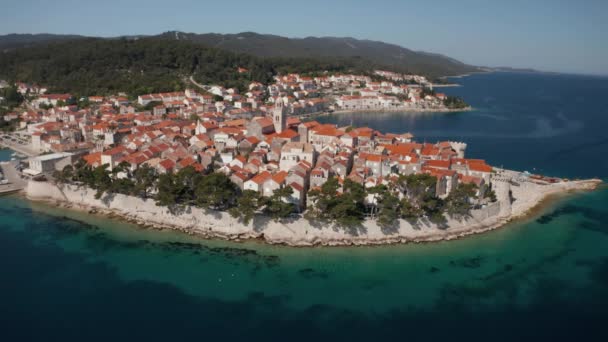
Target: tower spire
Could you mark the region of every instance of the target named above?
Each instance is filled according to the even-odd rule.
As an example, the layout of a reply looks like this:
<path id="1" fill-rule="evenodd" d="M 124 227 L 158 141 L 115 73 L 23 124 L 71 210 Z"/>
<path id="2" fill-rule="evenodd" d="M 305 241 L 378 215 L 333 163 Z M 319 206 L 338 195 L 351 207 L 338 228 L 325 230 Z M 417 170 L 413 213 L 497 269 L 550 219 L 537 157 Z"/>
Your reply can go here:
<path id="1" fill-rule="evenodd" d="M 275 130 L 275 132 L 280 133 L 284 130 L 286 129 L 286 108 L 284 105 L 283 100 L 280 96 L 275 102 L 275 106 L 273 110 L 273 122 Z"/>

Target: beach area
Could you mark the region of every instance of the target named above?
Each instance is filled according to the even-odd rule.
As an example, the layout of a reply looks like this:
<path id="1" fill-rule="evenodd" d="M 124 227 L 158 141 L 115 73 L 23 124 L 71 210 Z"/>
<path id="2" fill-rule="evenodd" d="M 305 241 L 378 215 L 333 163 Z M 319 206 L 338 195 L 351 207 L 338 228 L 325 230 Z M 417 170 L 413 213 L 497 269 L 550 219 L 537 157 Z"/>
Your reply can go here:
<path id="1" fill-rule="evenodd" d="M 383 245 L 388 244 L 434 242 L 452 240 L 475 234 L 479 234 L 499 228 L 514 220 L 523 218 L 532 213 L 550 198 L 567 194 L 573 192 L 594 190 L 601 184 L 602 180 L 594 179 L 541 184 L 537 182 L 529 181 L 514 184 L 508 180 L 518 173 L 514 171 L 501 170 L 494 181 L 497 201 L 480 209 L 472 210 L 468 218 L 460 220 L 448 218 L 446 224 L 440 227 L 432 223 L 420 221 L 415 224 L 401 219 L 398 225 L 389 229 L 382 228 L 372 219 L 365 220 L 360 226 L 344 228 L 320 222 L 312 222 L 303 218 L 295 218 L 282 222 L 276 222 L 258 214 L 247 226 L 227 213 L 188 207 L 173 212 L 166 207 L 157 206 L 153 199 L 144 199 L 118 194 L 105 195 L 99 199 L 95 199 L 95 190 L 73 185 L 56 185 L 49 182 L 29 181 L 25 189 L 25 197 L 33 201 L 42 201 L 63 208 L 123 219 L 146 228 L 175 230 L 212 239 L 222 239 L 236 241 L 255 239 L 271 244 L 279 244 L 297 247 L 322 246 Z"/>

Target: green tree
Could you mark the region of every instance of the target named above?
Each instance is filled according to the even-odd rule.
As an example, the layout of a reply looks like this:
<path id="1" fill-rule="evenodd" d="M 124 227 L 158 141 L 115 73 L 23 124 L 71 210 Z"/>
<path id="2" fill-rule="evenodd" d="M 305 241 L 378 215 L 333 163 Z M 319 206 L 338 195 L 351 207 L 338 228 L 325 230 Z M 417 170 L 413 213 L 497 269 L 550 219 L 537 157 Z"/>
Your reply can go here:
<path id="1" fill-rule="evenodd" d="M 308 195 L 313 203 L 304 216 L 308 219 L 320 219 L 329 221 L 345 228 L 352 228 L 360 224 L 364 220 L 366 210 L 364 202 L 366 194 L 365 188 L 360 184 L 354 182 L 349 179 L 344 181 L 342 194 L 338 194 L 338 190 L 340 186 L 337 178 L 332 177 L 321 186 L 320 190 L 311 190 Z"/>
<path id="2" fill-rule="evenodd" d="M 188 166 L 179 170 L 174 176 L 174 184 L 178 202 L 182 204 L 190 205 L 195 203 L 195 193 L 197 184 L 201 181 L 202 175 L 195 170 L 192 166 Z"/>
<path id="3" fill-rule="evenodd" d="M 148 197 L 150 191 L 154 186 L 157 176 L 155 169 L 146 164 L 140 166 L 135 170 L 133 175 L 135 184 L 134 185 L 134 193 L 144 198 Z"/>
<path id="4" fill-rule="evenodd" d="M 476 194 L 477 192 L 477 186 L 472 183 L 467 184 L 459 183 L 455 189 L 451 191 L 446 200 L 446 211 L 449 216 L 459 219 L 463 218 L 469 215 L 471 210 L 473 207 L 473 203 L 477 198 Z"/>
<path id="5" fill-rule="evenodd" d="M 178 205 L 178 194 L 177 188 L 175 184 L 175 176 L 171 173 L 165 173 L 167 174 L 162 174 L 158 177 L 157 188 L 156 201 L 157 205 L 171 207 Z"/>
<path id="6" fill-rule="evenodd" d="M 222 210 L 227 209 L 233 205 L 237 196 L 237 186 L 231 181 L 229 177 L 222 173 L 215 172 L 201 178 L 195 189 L 195 202 L 198 207 Z"/>
<path id="7" fill-rule="evenodd" d="M 90 108 L 90 102 L 88 97 L 84 97 L 80 99 L 77 104 L 80 109 Z"/>
<path id="8" fill-rule="evenodd" d="M 401 218 L 413 223 L 417 222 L 424 214 L 423 210 L 416 206 L 407 198 L 403 198 L 400 202 L 400 210 L 399 208 Z"/>
<path id="9" fill-rule="evenodd" d="M 413 174 L 411 175 L 401 175 L 398 180 L 397 185 L 400 190 L 410 201 L 419 206 L 421 202 L 429 197 L 434 197 L 437 181 L 436 177 L 426 174 Z"/>
<path id="10" fill-rule="evenodd" d="M 295 207 L 293 203 L 288 202 L 289 198 L 293 193 L 293 189 L 290 187 L 286 187 L 278 189 L 274 191 L 272 196 L 265 200 L 264 212 L 270 216 L 273 220 L 278 221 L 287 217 L 293 213 Z"/>
<path id="11" fill-rule="evenodd" d="M 53 176 L 57 182 L 62 183 L 68 183 L 73 180 L 74 174 L 74 167 L 71 165 L 67 165 L 60 171 L 54 171 Z"/>
<path id="12" fill-rule="evenodd" d="M 385 189 L 381 194 L 377 204 L 379 209 L 377 219 L 378 225 L 383 228 L 388 228 L 392 227 L 397 224 L 400 216 L 400 206 L 401 204 L 398 198 L 387 189 Z"/>
<path id="13" fill-rule="evenodd" d="M 95 197 L 97 199 L 101 198 L 105 192 L 110 191 L 112 187 L 112 180 L 110 176 L 110 172 L 107 170 L 108 166 L 106 163 L 93 169 L 92 176 L 92 188 L 97 190 Z"/>
<path id="14" fill-rule="evenodd" d="M 445 206 L 444 205 L 444 201 L 437 197 L 429 194 L 423 197 L 420 206 L 423 211 L 425 216 L 432 222 L 441 225 L 445 224 L 446 220 L 444 213 Z"/>
<path id="15" fill-rule="evenodd" d="M 111 173 L 114 178 L 116 178 L 118 174 L 122 173 L 126 175 L 126 176 L 130 176 L 130 167 L 131 165 L 125 161 L 123 161 L 114 167 L 112 169 Z"/>
<path id="16" fill-rule="evenodd" d="M 461 109 L 465 108 L 469 106 L 462 98 L 453 96 L 448 96 L 443 102 L 445 106 L 451 109 Z"/>
<path id="17" fill-rule="evenodd" d="M 483 198 L 488 200 L 492 203 L 497 201 L 496 193 L 495 192 L 492 186 L 492 184 L 490 184 L 490 185 L 483 195 Z"/>
<path id="18" fill-rule="evenodd" d="M 229 209 L 230 215 L 236 218 L 238 218 L 246 225 L 252 220 L 256 213 L 262 205 L 262 200 L 259 192 L 251 190 L 246 190 L 236 199 L 236 206 Z"/>
<path id="19" fill-rule="evenodd" d="M 118 193 L 127 195 L 131 195 L 134 194 L 135 185 L 133 181 L 129 178 L 121 178 L 117 179 L 113 179 L 110 187 L 109 192 L 114 193 Z"/>
<path id="20" fill-rule="evenodd" d="M 82 159 L 81 159 L 75 163 L 74 168 L 74 174 L 73 179 L 78 182 L 82 183 L 90 187 L 94 187 L 92 168 Z"/>
<path id="21" fill-rule="evenodd" d="M 3 97 L 6 105 L 9 109 L 11 109 L 20 105 L 23 103 L 24 99 L 23 95 L 16 90 L 18 89 L 14 86 L 10 86 L 5 88 L 0 89 L 0 97 Z"/>
<path id="22" fill-rule="evenodd" d="M 436 196 L 436 189 L 437 181 L 436 177 L 426 174 L 414 174 L 410 175 L 402 175 L 399 178 L 395 187 L 405 195 L 400 204 L 401 217 L 411 222 L 415 222 L 422 217 L 426 217 L 432 222 L 439 224 L 443 224 L 446 220 L 443 214 L 445 209 L 444 205 L 444 201 Z"/>
<path id="23" fill-rule="evenodd" d="M 337 178 L 334 177 L 325 182 L 319 189 L 314 189 L 308 192 L 308 197 L 312 205 L 310 205 L 305 215 L 306 219 L 313 220 L 319 219 L 324 220 L 332 220 L 331 209 L 337 204 L 337 194 L 340 186 Z"/>

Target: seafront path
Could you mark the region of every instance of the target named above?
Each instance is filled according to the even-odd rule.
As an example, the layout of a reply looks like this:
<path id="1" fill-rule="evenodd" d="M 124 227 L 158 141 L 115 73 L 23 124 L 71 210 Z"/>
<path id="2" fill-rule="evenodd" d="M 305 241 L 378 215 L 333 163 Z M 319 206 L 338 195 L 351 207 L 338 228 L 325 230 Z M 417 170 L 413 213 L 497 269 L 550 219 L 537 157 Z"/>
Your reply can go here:
<path id="1" fill-rule="evenodd" d="M 30 147 L 29 142 L 24 136 L 17 133 L 0 133 L 0 146 L 8 148 L 12 150 L 23 154 L 29 157 L 35 156 L 39 154 Z"/>
<path id="2" fill-rule="evenodd" d="M 6 184 L 0 184 L 0 195 L 16 192 L 24 189 L 27 184 L 27 182 L 20 177 L 19 173 L 16 168 L 18 161 L 7 161 L 3 162 L 0 162 L 0 168 L 5 178 L 9 182 Z"/>

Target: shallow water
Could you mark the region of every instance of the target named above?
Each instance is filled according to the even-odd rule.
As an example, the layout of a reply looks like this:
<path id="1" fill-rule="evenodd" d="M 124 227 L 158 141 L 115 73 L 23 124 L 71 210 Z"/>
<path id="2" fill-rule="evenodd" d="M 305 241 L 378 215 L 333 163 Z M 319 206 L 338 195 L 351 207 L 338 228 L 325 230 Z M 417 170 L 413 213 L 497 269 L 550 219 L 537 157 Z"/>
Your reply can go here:
<path id="1" fill-rule="evenodd" d="M 8 149 L 0 148 L 0 162 L 3 161 L 7 161 L 11 159 L 11 154 L 14 152 Z"/>
<path id="2" fill-rule="evenodd" d="M 387 339 L 400 340 L 437 340 L 442 338 L 480 340 L 608 340 L 603 322 L 608 308 L 608 189 L 557 198 L 535 216 L 482 235 L 451 242 L 374 247 L 296 248 L 266 245 L 253 241 L 240 243 L 211 241 L 169 231 L 145 230 L 128 223 L 25 201 L 17 196 L 0 197 L 0 327 L 5 340 L 93 340 L 126 339 L 173 340 L 190 339 L 305 340 L 316 339 L 353 340 Z M 582 122 L 581 128 L 550 137 L 523 138 L 526 144 L 515 140 L 474 137 L 469 152 L 475 157 L 503 159 L 505 164 L 515 168 L 535 152 L 538 167 L 558 175 L 587 177 L 594 172 L 606 178 L 606 166 L 591 152 L 602 147 L 578 150 L 573 147 L 598 139 L 597 117 L 605 112 L 593 104 L 583 113 L 565 112 L 564 117 Z M 402 125 L 403 130 L 411 130 L 422 138 L 432 130 L 445 132 L 431 139 L 452 137 L 451 120 L 480 123 L 476 130 L 485 133 L 521 131 L 522 136 L 536 128 L 527 124 L 502 127 L 493 117 L 474 119 L 475 115 L 502 112 L 513 121 L 518 114 L 515 104 L 483 108 L 477 97 L 467 98 L 479 111 L 416 117 L 414 127 L 401 116 L 365 118 L 373 127 Z M 525 82 L 531 75 L 476 75 L 462 80 L 466 86 L 453 90 L 477 89 L 476 82 L 502 84 L 504 77 Z M 553 128 L 560 119 L 541 110 L 540 114 Z M 549 157 L 560 150 L 571 150 L 558 162 Z M 525 152 L 511 153 L 512 144 L 530 146 Z M 562 82 L 560 78 L 544 80 L 540 83 Z M 492 146 L 483 145 L 484 139 L 494 142 Z M 501 101 L 499 91 L 494 101 Z"/>

